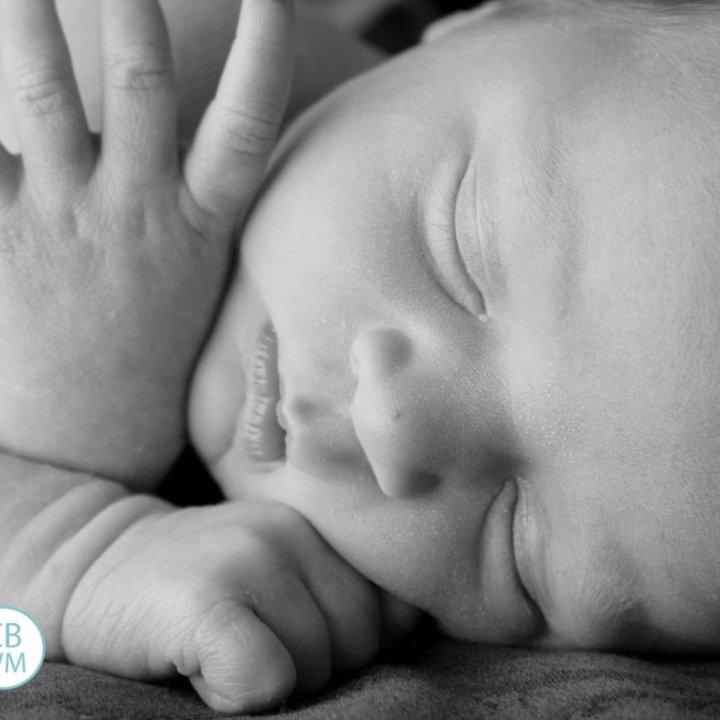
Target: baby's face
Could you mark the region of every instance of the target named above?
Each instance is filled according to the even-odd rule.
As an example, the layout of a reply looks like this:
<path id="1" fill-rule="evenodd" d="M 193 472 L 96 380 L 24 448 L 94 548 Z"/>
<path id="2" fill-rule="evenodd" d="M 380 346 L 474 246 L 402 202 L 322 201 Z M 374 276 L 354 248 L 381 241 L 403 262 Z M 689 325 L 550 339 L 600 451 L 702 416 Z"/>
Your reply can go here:
<path id="1" fill-rule="evenodd" d="M 450 634 L 470 640 L 546 645 L 703 651 L 720 648 L 720 354 L 718 284 L 717 89 L 692 81 L 708 106 L 697 113 L 682 97 L 688 67 L 659 59 L 647 32 L 602 19 L 589 11 L 533 1 L 490 6 L 465 28 L 405 55 L 347 85 L 307 114 L 286 137 L 268 185 L 245 230 L 241 268 L 197 376 L 191 409 L 195 441 L 230 497 L 277 500 L 299 509 L 343 556 L 383 588 L 431 613 Z"/>

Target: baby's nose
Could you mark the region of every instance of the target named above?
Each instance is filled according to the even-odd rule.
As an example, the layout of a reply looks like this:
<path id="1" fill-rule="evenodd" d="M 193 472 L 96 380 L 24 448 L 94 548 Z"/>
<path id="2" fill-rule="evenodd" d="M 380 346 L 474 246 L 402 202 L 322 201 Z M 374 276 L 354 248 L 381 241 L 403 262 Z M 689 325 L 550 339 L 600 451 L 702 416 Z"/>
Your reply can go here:
<path id="1" fill-rule="evenodd" d="M 394 328 L 377 328 L 364 331 L 354 339 L 351 351 L 351 364 L 357 383 L 351 409 L 351 415 L 357 437 L 371 465 L 379 485 L 385 494 L 392 497 L 411 497 L 431 490 L 439 480 L 439 475 L 446 452 L 446 432 L 438 432 L 444 403 L 438 395 L 440 391 L 427 373 L 422 371 L 416 348 L 406 333 Z"/>

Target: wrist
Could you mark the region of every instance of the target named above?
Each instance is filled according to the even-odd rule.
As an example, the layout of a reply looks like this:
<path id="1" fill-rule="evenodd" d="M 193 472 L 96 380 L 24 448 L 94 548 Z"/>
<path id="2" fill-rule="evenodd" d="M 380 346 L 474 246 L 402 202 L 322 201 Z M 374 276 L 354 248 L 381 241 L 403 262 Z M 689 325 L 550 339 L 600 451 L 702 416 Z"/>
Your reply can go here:
<path id="1" fill-rule="evenodd" d="M 185 412 L 184 403 L 172 398 L 149 392 L 142 398 L 129 397 L 130 393 L 118 391 L 102 393 L 103 402 L 94 403 L 92 394 L 55 392 L 35 398 L 4 393 L 0 421 L 0 452 L 74 472 L 85 473 L 115 480 L 132 489 L 143 491 L 153 489 L 165 475 L 186 444 Z"/>
<path id="2" fill-rule="evenodd" d="M 20 608 L 34 617 L 45 634 L 48 660 L 63 660 L 62 629 L 65 614 L 75 590 L 85 573 L 115 540 L 142 518 L 154 514 L 172 511 L 172 506 L 150 495 L 133 495 L 118 483 L 79 473 L 74 473 L 0 454 L 0 489 L 3 499 L 0 509 L 0 540 L 3 550 L 0 556 L 0 603 Z"/>

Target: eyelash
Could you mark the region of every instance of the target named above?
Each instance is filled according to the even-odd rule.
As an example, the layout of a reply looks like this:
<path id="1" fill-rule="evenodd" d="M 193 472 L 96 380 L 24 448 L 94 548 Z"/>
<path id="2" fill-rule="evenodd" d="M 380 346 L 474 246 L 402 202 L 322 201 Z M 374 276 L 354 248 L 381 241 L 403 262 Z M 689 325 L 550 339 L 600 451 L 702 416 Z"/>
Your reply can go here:
<path id="1" fill-rule="evenodd" d="M 436 214 L 444 220 L 432 224 L 439 231 L 443 242 L 442 248 L 431 250 L 433 260 L 440 274 L 442 285 L 456 303 L 472 315 L 483 321 L 487 318 L 487 312 L 484 295 L 473 279 L 462 252 L 455 221 L 455 214 L 453 198 L 449 194 L 442 199 L 442 205 L 434 207 Z M 451 282 L 446 280 L 449 274 Z"/>

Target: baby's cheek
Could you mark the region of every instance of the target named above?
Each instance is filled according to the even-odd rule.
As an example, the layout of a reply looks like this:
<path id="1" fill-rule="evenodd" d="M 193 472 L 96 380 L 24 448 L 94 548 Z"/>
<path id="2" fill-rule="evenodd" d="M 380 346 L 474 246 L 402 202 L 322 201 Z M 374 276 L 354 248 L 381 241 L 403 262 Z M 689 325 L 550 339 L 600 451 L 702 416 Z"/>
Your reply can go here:
<path id="1" fill-rule="evenodd" d="M 226 331 L 221 323 L 214 333 L 200 360 L 192 382 L 189 407 L 189 426 L 192 443 L 206 464 L 212 468 L 232 445 L 245 394 L 245 380 L 239 354 L 231 333 Z"/>

